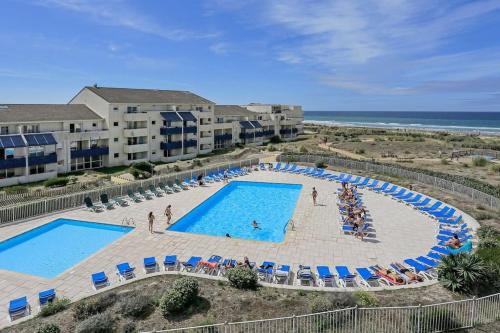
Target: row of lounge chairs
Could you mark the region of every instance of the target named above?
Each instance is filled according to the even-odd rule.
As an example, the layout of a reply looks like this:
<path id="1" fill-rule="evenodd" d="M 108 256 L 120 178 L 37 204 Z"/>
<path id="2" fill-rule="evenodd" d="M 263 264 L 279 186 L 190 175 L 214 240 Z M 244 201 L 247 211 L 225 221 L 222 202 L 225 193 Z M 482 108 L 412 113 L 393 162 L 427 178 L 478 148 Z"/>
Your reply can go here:
<path id="1" fill-rule="evenodd" d="M 83 198 L 86 208 L 94 212 L 98 212 L 116 207 L 127 206 L 130 202 L 139 203 L 145 200 L 150 200 L 156 197 L 161 197 L 164 195 L 172 194 L 200 186 L 196 176 L 191 179 L 187 178 L 182 181 L 178 181 L 165 183 L 161 182 L 157 186 L 151 185 L 146 189 L 139 187 L 135 190 L 131 189 L 127 190 L 127 198 L 119 197 L 109 198 L 108 194 L 104 193 L 100 195 L 100 203 L 94 203 L 90 197 Z M 211 183 L 223 181 L 225 175 L 221 172 L 212 172 L 201 178 L 201 183 Z M 245 168 L 232 168 L 225 173 L 228 179 L 247 174 L 249 170 Z"/>
<path id="2" fill-rule="evenodd" d="M 24 296 L 10 301 L 8 306 L 9 320 L 11 321 L 31 314 L 31 307 L 26 296 Z M 54 289 L 50 289 L 42 291 L 38 295 L 38 306 L 41 308 L 53 302 L 56 298 L 56 293 Z"/>

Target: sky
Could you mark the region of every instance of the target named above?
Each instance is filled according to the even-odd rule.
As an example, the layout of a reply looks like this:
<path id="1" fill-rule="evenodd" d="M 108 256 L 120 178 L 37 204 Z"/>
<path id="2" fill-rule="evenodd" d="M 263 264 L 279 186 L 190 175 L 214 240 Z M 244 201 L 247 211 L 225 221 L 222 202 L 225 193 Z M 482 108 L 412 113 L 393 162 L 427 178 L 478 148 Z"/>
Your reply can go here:
<path id="1" fill-rule="evenodd" d="M 0 103 L 67 103 L 83 86 L 96 84 L 102 86 L 188 90 L 220 104 L 245 104 L 251 102 L 301 104 L 305 110 L 362 111 L 500 111 L 500 0 L 469 1 L 453 0 L 353 0 L 309 1 L 287 0 L 197 0 L 140 0 L 2 0 L 0 20 Z"/>

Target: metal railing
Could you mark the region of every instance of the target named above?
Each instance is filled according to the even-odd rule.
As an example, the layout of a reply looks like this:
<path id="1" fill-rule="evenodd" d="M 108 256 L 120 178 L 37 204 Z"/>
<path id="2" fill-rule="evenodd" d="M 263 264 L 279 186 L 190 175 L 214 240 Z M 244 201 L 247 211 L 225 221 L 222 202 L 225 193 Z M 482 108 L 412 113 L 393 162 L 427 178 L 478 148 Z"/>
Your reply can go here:
<path id="1" fill-rule="evenodd" d="M 373 172 L 386 175 L 393 176 L 416 181 L 426 184 L 451 192 L 455 194 L 467 196 L 478 204 L 484 205 L 493 208 L 500 208 L 500 198 L 498 198 L 467 186 L 434 176 L 429 175 L 392 166 L 373 163 L 369 161 L 360 161 L 331 156 L 286 154 L 288 155 L 281 155 L 276 159 L 281 162 L 288 161 L 307 163 L 313 163 L 322 161 L 331 166 L 336 166 L 351 169 Z"/>
<path id="2" fill-rule="evenodd" d="M 192 170 L 157 176 L 143 180 L 134 181 L 125 184 L 104 186 L 93 190 L 82 191 L 71 194 L 55 197 L 42 199 L 8 207 L 0 208 L 0 224 L 17 221 L 58 211 L 79 207 L 83 205 L 85 197 L 89 197 L 95 202 L 100 201 L 100 194 L 107 193 L 110 198 L 120 196 L 125 196 L 129 190 L 135 191 L 138 187 L 142 187 L 146 189 L 151 185 L 158 187 L 159 183 L 170 183 L 187 178 L 191 179 L 193 176 L 202 175 L 206 175 L 213 172 L 219 172 L 228 168 L 248 166 L 258 164 L 259 160 L 255 158 L 214 165 Z"/>
<path id="3" fill-rule="evenodd" d="M 210 325 L 153 331 L 151 332 L 215 333 L 248 333 L 252 332 L 289 333 L 352 332 L 356 333 L 381 332 L 420 333 L 449 331 L 470 328 L 482 324 L 487 324 L 500 319 L 500 293 L 489 296 L 437 304 L 399 307 L 384 307 L 362 308 L 354 307 L 318 313 L 269 319 L 228 323 L 221 323 Z"/>

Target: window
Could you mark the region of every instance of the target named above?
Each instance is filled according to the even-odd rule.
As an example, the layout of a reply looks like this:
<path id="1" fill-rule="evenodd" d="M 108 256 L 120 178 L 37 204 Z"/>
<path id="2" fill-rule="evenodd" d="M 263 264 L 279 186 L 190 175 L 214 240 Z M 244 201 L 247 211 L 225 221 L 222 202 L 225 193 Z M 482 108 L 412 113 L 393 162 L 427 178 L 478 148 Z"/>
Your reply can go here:
<path id="1" fill-rule="evenodd" d="M 70 123 L 70 133 L 81 132 L 81 125 L 76 123 Z"/>
<path id="2" fill-rule="evenodd" d="M 114 158 L 119 158 L 119 153 L 114 153 Z"/>
<path id="3" fill-rule="evenodd" d="M 213 109 L 212 108 L 209 104 L 208 109 L 209 110 Z"/>
<path id="4" fill-rule="evenodd" d="M 152 125 L 155 125 L 156 123 L 157 122 L 153 120 L 152 123 Z"/>
<path id="5" fill-rule="evenodd" d="M 112 124 L 116 127 L 119 126 L 119 122 L 115 122 Z"/>
<path id="6" fill-rule="evenodd" d="M 196 111 L 198 111 L 202 112 L 203 111 L 203 107 L 196 107 Z"/>
<path id="7" fill-rule="evenodd" d="M 217 117 L 216 120 L 217 123 L 223 123 L 224 122 L 224 118 L 222 117 Z"/>
<path id="8" fill-rule="evenodd" d="M 137 107 L 135 106 L 128 106 L 127 108 L 127 112 L 130 113 L 136 113 L 137 111 Z"/>
<path id="9" fill-rule="evenodd" d="M 30 166 L 29 174 L 31 175 L 36 174 L 40 174 L 45 172 L 45 165 L 41 164 L 43 165 L 38 165 Z"/>
<path id="10" fill-rule="evenodd" d="M 154 136 L 152 136 L 153 141 L 156 137 Z"/>
<path id="11" fill-rule="evenodd" d="M 119 108 L 117 107 L 113 107 L 114 112 L 115 111 L 118 111 Z"/>
<path id="12" fill-rule="evenodd" d="M 118 142 L 119 140 L 119 138 L 114 138 L 114 142 Z"/>
<path id="13" fill-rule="evenodd" d="M 1 126 L 0 130 L 0 134 L 9 134 L 9 127 L 7 126 Z"/>
<path id="14" fill-rule="evenodd" d="M 97 124 L 95 123 L 92 124 L 93 127 L 97 127 Z"/>
<path id="15" fill-rule="evenodd" d="M 154 151 L 153 150 L 152 155 L 155 155 L 157 153 Z"/>

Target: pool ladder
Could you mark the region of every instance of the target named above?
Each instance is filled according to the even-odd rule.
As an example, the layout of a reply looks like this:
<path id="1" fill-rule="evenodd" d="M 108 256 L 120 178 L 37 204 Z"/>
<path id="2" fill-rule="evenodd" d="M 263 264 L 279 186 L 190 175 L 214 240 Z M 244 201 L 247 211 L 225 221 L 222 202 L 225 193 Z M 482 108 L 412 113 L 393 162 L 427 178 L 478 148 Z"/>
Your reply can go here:
<path id="1" fill-rule="evenodd" d="M 134 225 L 135 227 L 135 221 L 131 216 L 130 218 L 124 217 L 122 221 L 122 225 Z"/>

